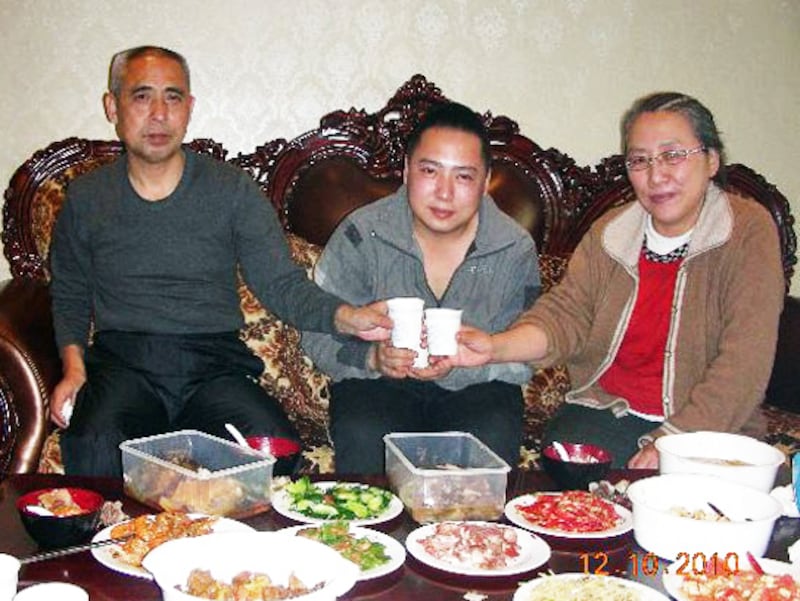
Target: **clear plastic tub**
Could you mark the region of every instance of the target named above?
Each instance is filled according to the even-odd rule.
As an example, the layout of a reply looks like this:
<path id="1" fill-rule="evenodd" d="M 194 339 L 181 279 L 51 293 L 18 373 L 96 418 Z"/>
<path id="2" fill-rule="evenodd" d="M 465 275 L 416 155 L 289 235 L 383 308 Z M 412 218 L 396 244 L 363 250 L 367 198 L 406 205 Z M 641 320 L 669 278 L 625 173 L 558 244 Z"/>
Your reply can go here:
<path id="1" fill-rule="evenodd" d="M 416 522 L 425 523 L 449 520 L 495 520 L 503 514 L 506 497 L 507 477 L 511 467 L 487 446 L 472 434 L 461 432 L 443 432 L 439 433 L 391 433 L 384 436 L 386 452 L 386 471 L 390 484 Z"/>
<path id="2" fill-rule="evenodd" d="M 120 446 L 122 455 L 124 490 L 127 495 L 156 509 L 235 517 L 245 517 L 266 511 L 270 506 L 270 490 L 275 458 L 218 437 L 194 430 L 184 430 L 125 441 Z"/>

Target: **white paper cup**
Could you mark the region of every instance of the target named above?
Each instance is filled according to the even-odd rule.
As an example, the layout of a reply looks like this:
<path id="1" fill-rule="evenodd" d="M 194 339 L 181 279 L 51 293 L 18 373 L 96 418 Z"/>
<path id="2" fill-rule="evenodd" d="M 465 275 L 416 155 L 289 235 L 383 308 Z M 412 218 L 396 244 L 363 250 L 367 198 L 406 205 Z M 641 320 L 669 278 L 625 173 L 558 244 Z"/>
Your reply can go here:
<path id="1" fill-rule="evenodd" d="M 462 310 L 443 308 L 430 308 L 425 310 L 425 324 L 427 332 L 427 344 L 428 352 L 434 356 L 452 356 L 457 354 L 458 347 L 456 336 L 461 326 Z"/>
<path id="2" fill-rule="evenodd" d="M 0 601 L 11 601 L 16 596 L 18 580 L 18 575 L 21 565 L 19 561 L 16 557 L 6 554 L 0 554 Z"/>
<path id="3" fill-rule="evenodd" d="M 393 322 L 393 327 L 391 335 L 392 345 L 398 348 L 405 348 L 420 351 L 421 345 L 424 299 L 412 297 L 395 297 L 387 301 L 389 316 Z"/>
<path id="4" fill-rule="evenodd" d="M 62 582 L 48 582 L 33 585 L 24 589 L 15 597 L 14 601 L 89 601 L 88 593 L 82 588 L 73 584 Z"/>

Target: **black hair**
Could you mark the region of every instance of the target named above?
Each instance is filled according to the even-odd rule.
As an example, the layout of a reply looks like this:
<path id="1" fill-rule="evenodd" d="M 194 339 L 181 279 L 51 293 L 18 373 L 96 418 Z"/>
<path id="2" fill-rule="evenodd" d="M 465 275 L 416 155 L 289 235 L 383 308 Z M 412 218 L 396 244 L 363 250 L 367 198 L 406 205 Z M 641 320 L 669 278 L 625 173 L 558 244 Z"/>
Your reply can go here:
<path id="1" fill-rule="evenodd" d="M 435 105 L 429 109 L 408 138 L 406 152 L 406 157 L 410 158 L 418 145 L 423 133 L 429 129 L 438 127 L 455 129 L 473 134 L 479 138 L 481 149 L 481 157 L 487 170 L 491 167 L 491 157 L 490 144 L 487 130 L 483 120 L 479 114 L 462 104 L 454 102 L 448 102 Z"/>

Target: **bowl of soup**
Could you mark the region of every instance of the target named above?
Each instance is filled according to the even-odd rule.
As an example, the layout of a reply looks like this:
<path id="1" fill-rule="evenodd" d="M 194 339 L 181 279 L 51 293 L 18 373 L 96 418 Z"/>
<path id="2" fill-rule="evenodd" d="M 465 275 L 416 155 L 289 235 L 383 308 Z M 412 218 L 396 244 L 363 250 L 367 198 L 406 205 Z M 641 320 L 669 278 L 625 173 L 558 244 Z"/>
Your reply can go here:
<path id="1" fill-rule="evenodd" d="M 659 469 L 661 474 L 671 474 L 676 473 L 713 475 L 723 479 L 752 487 L 768 493 L 773 487 L 778 469 L 786 459 L 784 454 L 775 447 L 751 437 L 738 434 L 704 431 L 670 435 L 658 438 L 655 443 L 659 456 Z"/>

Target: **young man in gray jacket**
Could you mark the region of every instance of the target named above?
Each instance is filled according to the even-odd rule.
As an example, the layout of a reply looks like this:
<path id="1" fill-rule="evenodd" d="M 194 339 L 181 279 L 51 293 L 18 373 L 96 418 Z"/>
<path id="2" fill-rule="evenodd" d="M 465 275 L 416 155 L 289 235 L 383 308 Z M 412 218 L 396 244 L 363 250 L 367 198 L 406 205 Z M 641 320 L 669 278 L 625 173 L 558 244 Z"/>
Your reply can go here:
<path id="1" fill-rule="evenodd" d="M 500 210 L 487 194 L 491 161 L 488 137 L 480 117 L 464 105 L 449 103 L 432 108 L 412 134 L 408 144 L 403 186 L 395 193 L 355 211 L 341 223 L 328 242 L 315 271 L 315 281 L 323 288 L 356 305 L 396 297 L 422 297 L 426 306 L 462 309 L 464 322 L 492 332 L 502 331 L 538 296 L 540 285 L 536 248 L 530 234 Z M 479 369 L 442 369 L 434 356 L 426 368 L 414 368 L 415 351 L 393 347 L 389 341 L 375 343 L 304 331 L 302 344 L 317 366 L 332 377 L 330 406 L 332 435 L 338 473 L 382 473 L 384 466 L 384 434 L 394 431 L 430 431 L 461 430 L 473 433 L 513 466 L 517 463 L 522 435 L 522 385 L 531 377 L 529 366 L 520 363 L 487 366 Z"/>

